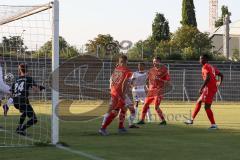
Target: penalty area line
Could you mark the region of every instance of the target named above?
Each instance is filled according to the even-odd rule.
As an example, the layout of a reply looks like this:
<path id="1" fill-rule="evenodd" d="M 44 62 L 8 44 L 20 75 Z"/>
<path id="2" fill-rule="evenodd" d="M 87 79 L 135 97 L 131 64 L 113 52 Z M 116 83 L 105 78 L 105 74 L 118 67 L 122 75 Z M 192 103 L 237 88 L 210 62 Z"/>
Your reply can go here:
<path id="1" fill-rule="evenodd" d="M 56 147 L 63 150 L 71 153 L 76 154 L 80 156 L 82 156 L 86 158 L 88 158 L 92 160 L 106 160 L 104 159 L 90 154 L 88 154 L 79 150 L 70 149 L 70 148 L 62 146 L 63 145 L 56 145 Z"/>

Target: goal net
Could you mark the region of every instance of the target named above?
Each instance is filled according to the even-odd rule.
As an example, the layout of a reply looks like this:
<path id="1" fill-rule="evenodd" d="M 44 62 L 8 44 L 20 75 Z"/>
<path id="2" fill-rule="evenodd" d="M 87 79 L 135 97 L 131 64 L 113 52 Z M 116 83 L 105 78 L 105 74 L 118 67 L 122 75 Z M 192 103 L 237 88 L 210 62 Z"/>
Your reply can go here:
<path id="1" fill-rule="evenodd" d="M 37 92 L 34 92 L 30 87 L 29 100 L 31 105 L 36 115 L 31 117 L 32 112 L 30 111 L 29 107 L 21 107 L 25 103 L 21 101 L 17 110 L 15 101 L 13 105 L 8 99 L 14 96 L 7 95 L 1 92 L 0 139 L 0 146 L 28 146 L 37 143 L 51 143 L 56 144 L 58 141 L 58 121 L 55 113 L 58 100 L 58 93 L 57 88 L 58 84 L 57 73 L 53 76 L 49 75 L 58 67 L 58 47 L 59 49 L 58 34 L 59 30 L 58 23 L 59 16 L 58 15 L 58 0 L 42 5 L 22 6 L 0 5 L 0 49 L 1 67 L 3 75 L 0 77 L 7 85 L 12 86 L 18 77 L 18 68 L 19 64 L 27 64 L 27 68 L 28 76 L 32 77 L 37 85 L 45 87 L 45 89 Z M 38 123 L 24 130 L 26 132 L 18 131 L 28 122 L 27 127 L 32 123 L 28 121 L 32 119 Z M 49 77 L 54 78 L 55 89 L 48 84 Z M 8 106 L 10 108 L 5 116 L 3 109 L 7 110 Z M 15 77 L 11 80 L 11 73 Z M 26 117 L 22 126 L 21 123 L 24 119 Z M 14 93 L 16 89 L 16 84 L 14 87 Z M 4 104 L 8 104 L 7 108 Z"/>

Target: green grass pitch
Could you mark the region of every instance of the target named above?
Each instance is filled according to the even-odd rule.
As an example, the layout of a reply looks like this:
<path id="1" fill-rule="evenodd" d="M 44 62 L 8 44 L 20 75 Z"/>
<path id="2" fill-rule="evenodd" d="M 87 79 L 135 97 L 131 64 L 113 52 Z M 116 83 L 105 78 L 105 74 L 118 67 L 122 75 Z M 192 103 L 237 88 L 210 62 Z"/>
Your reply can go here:
<path id="1" fill-rule="evenodd" d="M 190 112 L 194 107 L 194 103 L 163 102 L 162 107 L 168 120 L 168 125 L 165 127 L 158 126 L 158 123 L 148 123 L 139 129 L 129 129 L 128 134 L 119 135 L 117 132 L 117 120 L 109 127 L 110 136 L 102 137 L 97 134 L 102 118 L 87 122 L 80 122 L 60 121 L 60 140 L 68 145 L 69 148 L 75 151 L 80 151 L 103 159 L 112 160 L 147 160 L 145 159 L 154 160 L 162 159 L 165 160 L 203 160 L 225 160 L 227 159 L 236 160 L 240 159 L 239 149 L 240 147 L 240 109 L 239 104 L 234 103 L 218 104 L 214 104 L 213 108 L 216 119 L 220 129 L 212 131 L 207 130 L 209 123 L 205 114 L 204 109 L 201 110 L 193 126 L 185 126 L 183 123 L 185 116 L 189 116 Z M 62 150 L 52 146 L 42 146 L 38 145 L 31 147 L 22 147 L 0 148 L 0 158 L 6 160 L 23 160 L 27 159 L 42 160 L 42 159 L 53 160 L 65 159 L 72 160 L 84 160 L 88 158 Z M 22 138 L 18 138 L 14 133 L 6 135 L 6 132 L 0 132 L 0 144 L 4 139 L 6 143 L 28 144 L 28 140 Z M 45 134 L 45 130 L 49 125 L 39 123 L 35 128 L 42 128 L 41 130 L 35 129 L 31 129 L 31 134 L 40 140 L 49 139 L 51 133 Z M 13 109 L 12 114 L 6 124 L 8 128 L 17 122 L 16 112 Z M 45 116 L 48 109 L 36 109 L 43 122 L 49 120 L 49 116 Z M 72 112 L 82 112 L 77 109 L 72 108 Z M 40 105 L 35 104 L 35 108 L 41 108 Z M 1 115 L 0 122 L 1 124 L 4 120 Z M 41 136 L 37 135 L 41 132 Z M 79 104 L 75 103 L 76 107 Z M 152 114 L 154 112 L 152 107 Z M 15 125 L 11 128 L 14 129 Z"/>

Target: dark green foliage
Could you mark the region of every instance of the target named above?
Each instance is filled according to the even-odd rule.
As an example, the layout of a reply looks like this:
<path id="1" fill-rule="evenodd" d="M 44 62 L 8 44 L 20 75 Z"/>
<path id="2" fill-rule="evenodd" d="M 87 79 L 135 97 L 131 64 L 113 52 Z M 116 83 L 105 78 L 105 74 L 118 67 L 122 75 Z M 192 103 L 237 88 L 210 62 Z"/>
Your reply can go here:
<path id="1" fill-rule="evenodd" d="M 182 3 L 182 19 L 181 23 L 183 26 L 186 25 L 197 27 L 197 24 L 195 12 L 195 8 L 193 0 L 183 0 Z"/>
<path id="2" fill-rule="evenodd" d="M 233 51 L 232 60 L 236 61 L 240 61 L 240 54 L 239 49 L 234 49 Z"/>
<path id="3" fill-rule="evenodd" d="M 166 19 L 163 14 L 159 13 L 156 13 L 156 15 L 152 24 L 152 37 L 155 42 L 159 42 L 163 40 L 168 40 L 170 39 L 169 24 L 167 20 Z"/>
<path id="4" fill-rule="evenodd" d="M 114 39 L 110 34 L 105 35 L 101 34 L 100 34 L 93 40 L 89 40 L 89 41 L 86 45 L 87 48 L 86 49 L 89 54 L 97 55 L 102 58 L 108 58 L 113 56 L 117 54 L 119 54 L 120 50 L 119 46 L 119 42 L 115 40 Z"/>
<path id="5" fill-rule="evenodd" d="M 224 23 L 224 19 L 227 14 L 230 16 L 231 16 L 231 12 L 228 11 L 228 7 L 224 5 L 221 7 L 221 11 L 222 13 L 220 19 L 218 19 L 215 23 L 215 27 L 219 27 L 223 25 Z M 230 22 L 231 24 L 231 19 Z"/>
<path id="6" fill-rule="evenodd" d="M 20 36 L 10 36 L 9 38 L 7 37 L 2 37 L 2 42 L 0 44 L 0 53 L 3 54 L 7 54 L 5 55 L 9 54 L 16 55 L 18 54 L 19 55 L 23 53 L 24 53 L 27 48 L 28 47 L 24 46 L 23 38 Z"/>
<path id="7" fill-rule="evenodd" d="M 154 51 L 155 47 L 157 44 L 150 35 L 146 40 L 143 41 L 141 40 L 134 44 L 134 46 L 130 49 L 128 51 L 128 57 L 131 59 L 151 59 L 154 55 Z"/>
<path id="8" fill-rule="evenodd" d="M 209 38 L 207 33 L 203 33 L 199 31 L 196 27 L 188 26 L 183 26 L 176 31 L 172 40 L 173 41 L 172 43 L 176 45 L 176 47 L 180 49 L 182 53 L 183 58 L 186 59 L 198 59 L 200 55 L 201 54 L 206 53 L 210 53 L 210 51 L 212 47 L 212 43 L 210 38 Z"/>
<path id="9" fill-rule="evenodd" d="M 79 53 L 76 47 L 72 46 L 69 44 L 68 43 L 64 38 L 60 36 L 59 39 L 59 43 L 60 57 L 63 58 L 69 58 L 74 57 L 78 55 L 79 55 Z M 52 55 L 52 41 L 49 41 L 45 43 L 34 55 L 36 57 L 51 57 Z"/>

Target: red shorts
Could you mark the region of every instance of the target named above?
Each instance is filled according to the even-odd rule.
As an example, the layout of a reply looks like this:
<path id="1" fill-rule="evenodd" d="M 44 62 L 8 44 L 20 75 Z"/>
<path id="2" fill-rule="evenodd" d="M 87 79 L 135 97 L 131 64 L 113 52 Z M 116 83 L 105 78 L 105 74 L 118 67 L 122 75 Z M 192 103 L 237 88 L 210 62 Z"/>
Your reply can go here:
<path id="1" fill-rule="evenodd" d="M 212 104 L 214 97 L 217 91 L 215 90 L 211 90 L 206 87 L 206 89 L 205 87 L 201 95 L 198 100 L 198 102 L 201 101 L 208 104 Z"/>
<path id="2" fill-rule="evenodd" d="M 145 101 L 145 105 L 149 105 L 153 103 L 155 106 L 159 106 L 161 102 L 162 98 L 161 96 L 153 96 L 151 97 L 146 97 Z"/>
<path id="3" fill-rule="evenodd" d="M 109 104 L 112 109 L 120 109 L 125 106 L 125 102 L 124 101 L 121 97 L 117 96 L 115 96 L 111 95 L 110 104 Z"/>

